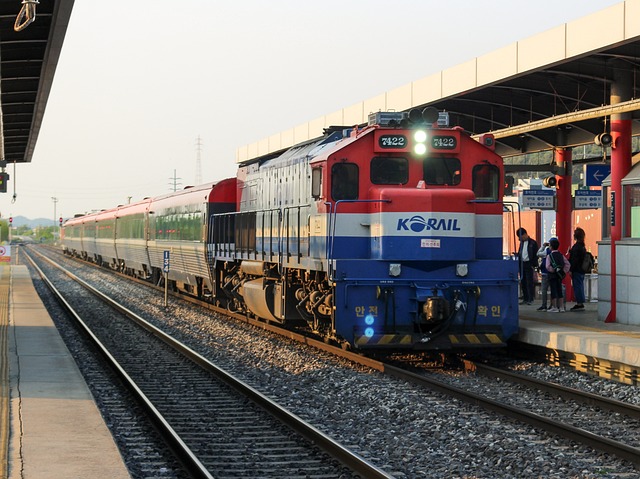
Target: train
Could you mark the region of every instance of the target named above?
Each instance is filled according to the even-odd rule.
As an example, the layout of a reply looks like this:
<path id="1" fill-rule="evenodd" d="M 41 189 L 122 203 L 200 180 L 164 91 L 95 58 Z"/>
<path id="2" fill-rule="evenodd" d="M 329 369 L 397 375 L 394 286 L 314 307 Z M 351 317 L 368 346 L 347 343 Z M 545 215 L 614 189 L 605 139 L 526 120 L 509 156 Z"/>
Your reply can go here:
<path id="1" fill-rule="evenodd" d="M 449 127 L 446 113 L 429 108 L 422 110 L 370 113 L 366 125 L 326 127 L 322 136 L 281 151 L 238 163 L 236 176 L 66 220 L 60 230 L 63 252 L 154 283 L 210 301 L 221 308 L 301 331 L 357 351 L 444 351 L 503 347 L 518 332 L 518 262 L 502 254 L 504 165 L 490 133 L 474 139 L 460 127 Z"/>

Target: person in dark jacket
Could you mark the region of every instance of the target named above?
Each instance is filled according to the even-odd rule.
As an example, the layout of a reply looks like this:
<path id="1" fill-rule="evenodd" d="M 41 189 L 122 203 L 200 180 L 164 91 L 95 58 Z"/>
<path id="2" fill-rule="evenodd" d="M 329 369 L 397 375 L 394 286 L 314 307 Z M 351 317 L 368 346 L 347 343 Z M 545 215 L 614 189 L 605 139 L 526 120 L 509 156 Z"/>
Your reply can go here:
<path id="1" fill-rule="evenodd" d="M 584 310 L 585 295 L 584 284 L 584 273 L 582 266 L 586 254 L 585 237 L 585 232 L 582 228 L 577 227 L 574 232 L 573 236 L 575 241 L 568 253 L 570 266 L 570 271 L 576 303 L 569 311 L 580 311 Z"/>
<path id="2" fill-rule="evenodd" d="M 551 296 L 550 308 L 546 312 L 553 313 L 559 312 L 564 314 L 565 308 L 562 287 L 562 281 L 564 277 L 568 272 L 570 268 L 569 260 L 559 251 L 559 241 L 556 237 L 550 239 L 549 243 L 552 251 L 547 257 L 545 264 L 549 277 Z M 562 279 L 559 275 L 558 270 L 562 270 Z"/>
<path id="3" fill-rule="evenodd" d="M 515 232 L 520 241 L 518 253 L 521 269 L 521 283 L 523 295 L 523 301 L 519 304 L 532 304 L 534 297 L 534 269 L 537 265 L 537 253 L 539 249 L 538 243 L 528 235 L 526 229 L 520 228 Z"/>

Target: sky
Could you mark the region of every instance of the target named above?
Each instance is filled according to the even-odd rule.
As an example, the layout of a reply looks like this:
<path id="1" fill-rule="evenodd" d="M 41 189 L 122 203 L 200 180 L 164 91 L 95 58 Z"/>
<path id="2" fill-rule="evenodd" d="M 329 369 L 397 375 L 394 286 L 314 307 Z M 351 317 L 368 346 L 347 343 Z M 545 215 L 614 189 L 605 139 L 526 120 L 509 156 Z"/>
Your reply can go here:
<path id="1" fill-rule="evenodd" d="M 11 177 L 7 194 L 0 195 L 0 216 L 55 219 L 107 208 L 162 194 L 194 184 L 199 154 L 202 182 L 215 181 L 236 175 L 236 149 L 351 105 L 620 2 L 616 0 L 489 0 L 482 2 L 474 0 L 325 0 L 321 3 L 301 0 L 171 0 L 156 0 L 152 2 L 75 0 L 32 163 L 7 166 Z"/>

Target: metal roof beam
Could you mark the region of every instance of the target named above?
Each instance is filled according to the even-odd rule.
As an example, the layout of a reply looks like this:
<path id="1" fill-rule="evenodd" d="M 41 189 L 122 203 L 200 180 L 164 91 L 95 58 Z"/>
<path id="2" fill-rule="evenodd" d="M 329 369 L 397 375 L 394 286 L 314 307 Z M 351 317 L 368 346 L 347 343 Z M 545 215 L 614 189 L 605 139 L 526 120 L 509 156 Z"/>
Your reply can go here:
<path id="1" fill-rule="evenodd" d="M 613 105 L 609 105 L 558 115 L 542 120 L 533 121 L 523 125 L 510 127 L 502 129 L 491 131 L 495 138 L 501 138 L 523 134 L 532 132 L 537 130 L 559 126 L 570 123 L 609 116 L 615 114 L 626 113 L 640 110 L 640 99 L 635 99 Z M 477 139 L 481 135 L 472 135 Z"/>

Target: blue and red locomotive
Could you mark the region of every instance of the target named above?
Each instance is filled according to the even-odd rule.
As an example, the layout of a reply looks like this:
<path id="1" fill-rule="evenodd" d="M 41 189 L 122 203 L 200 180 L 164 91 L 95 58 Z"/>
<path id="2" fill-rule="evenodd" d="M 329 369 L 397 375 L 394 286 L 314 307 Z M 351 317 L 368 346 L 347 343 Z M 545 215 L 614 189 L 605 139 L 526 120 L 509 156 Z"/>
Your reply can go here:
<path id="1" fill-rule="evenodd" d="M 215 304 L 286 326 L 307 328 L 322 337 L 359 350 L 446 350 L 462 348 L 502 346 L 518 329 L 518 263 L 502 257 L 503 185 L 503 161 L 494 151 L 493 136 L 485 135 L 477 142 L 461 129 L 438 126 L 437 115 L 426 109 L 424 113 L 371 113 L 368 125 L 362 128 L 328 128 L 322 138 L 299 144 L 276 156 L 261 157 L 241 163 L 236 177 L 97 213 L 69 219 L 63 226 L 64 251 L 155 282 L 162 282 L 163 252 L 170 251 L 171 264 L 168 276 L 172 288 L 212 300 Z"/>

